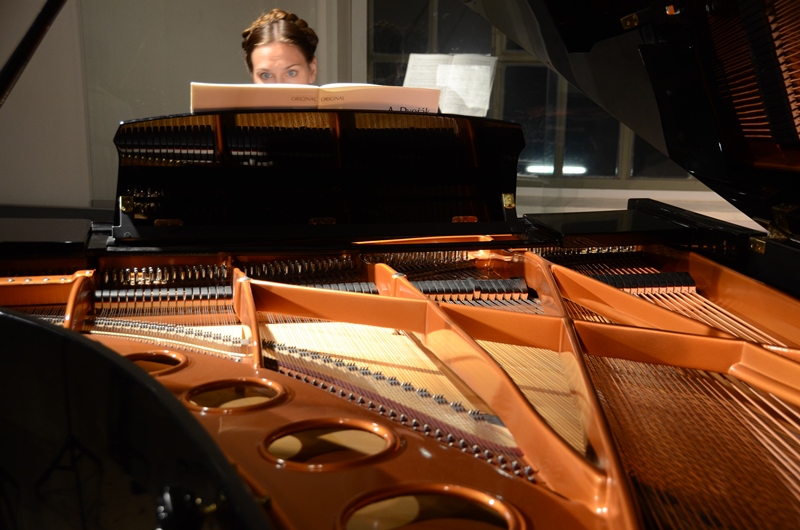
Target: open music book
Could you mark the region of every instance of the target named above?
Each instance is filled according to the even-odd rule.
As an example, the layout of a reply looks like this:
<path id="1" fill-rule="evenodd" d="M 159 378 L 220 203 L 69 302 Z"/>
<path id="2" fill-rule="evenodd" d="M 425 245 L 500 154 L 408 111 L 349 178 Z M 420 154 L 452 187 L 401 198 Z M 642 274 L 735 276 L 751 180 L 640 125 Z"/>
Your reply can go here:
<path id="1" fill-rule="evenodd" d="M 297 109 L 339 109 L 372 110 L 425 113 L 434 113 L 438 112 L 440 90 L 430 88 L 416 88 L 350 83 L 327 84 L 322 86 L 290 84 L 214 84 L 192 82 L 191 87 L 191 112 L 214 111 L 237 109 L 259 109 L 274 108 Z"/>

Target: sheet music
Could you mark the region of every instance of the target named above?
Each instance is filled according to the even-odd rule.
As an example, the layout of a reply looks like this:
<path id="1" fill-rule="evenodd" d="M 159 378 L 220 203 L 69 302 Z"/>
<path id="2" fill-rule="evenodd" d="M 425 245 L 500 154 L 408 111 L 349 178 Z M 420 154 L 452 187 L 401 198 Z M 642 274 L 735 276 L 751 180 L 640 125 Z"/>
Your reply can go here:
<path id="1" fill-rule="evenodd" d="M 478 54 L 410 54 L 403 86 L 408 87 L 438 88 L 441 90 L 440 109 L 443 113 L 448 113 L 475 116 L 486 116 L 488 111 L 497 58 Z"/>

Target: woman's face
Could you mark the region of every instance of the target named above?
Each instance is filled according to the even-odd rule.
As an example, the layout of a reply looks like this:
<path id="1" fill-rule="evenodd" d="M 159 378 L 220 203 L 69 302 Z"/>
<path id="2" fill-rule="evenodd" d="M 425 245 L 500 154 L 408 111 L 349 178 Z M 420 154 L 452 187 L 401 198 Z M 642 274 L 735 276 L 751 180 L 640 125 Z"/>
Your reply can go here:
<path id="1" fill-rule="evenodd" d="M 317 68 L 316 57 L 308 63 L 299 48 L 293 45 L 279 42 L 256 47 L 251 54 L 251 59 L 253 67 L 252 74 L 253 83 L 276 83 L 314 84 Z"/>

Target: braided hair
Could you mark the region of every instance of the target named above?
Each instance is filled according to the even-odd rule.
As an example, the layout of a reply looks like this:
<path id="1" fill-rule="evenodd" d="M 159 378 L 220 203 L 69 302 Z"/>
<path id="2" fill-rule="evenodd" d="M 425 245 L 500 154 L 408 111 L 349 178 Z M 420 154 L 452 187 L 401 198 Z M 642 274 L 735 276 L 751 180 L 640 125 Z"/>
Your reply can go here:
<path id="1" fill-rule="evenodd" d="M 309 63 L 314 59 L 318 38 L 315 32 L 305 21 L 294 14 L 280 9 L 273 9 L 268 13 L 263 14 L 250 25 L 242 34 L 243 39 L 242 47 L 245 52 L 248 70 L 252 73 L 253 67 L 251 55 L 254 49 L 260 46 L 276 42 L 280 42 L 297 46 Z"/>

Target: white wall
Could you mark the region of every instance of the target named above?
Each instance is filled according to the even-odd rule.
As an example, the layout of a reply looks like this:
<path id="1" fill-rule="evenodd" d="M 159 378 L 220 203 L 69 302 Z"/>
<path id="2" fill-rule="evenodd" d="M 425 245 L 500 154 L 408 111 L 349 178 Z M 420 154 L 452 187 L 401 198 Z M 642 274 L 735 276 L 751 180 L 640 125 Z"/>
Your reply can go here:
<path id="1" fill-rule="evenodd" d="M 24 35 L 27 29 L 32 23 L 46 0 L 0 0 L 0 21 L 14 21 L 15 23 L 11 24 L 0 22 L 0 56 L 0 65 L 5 64 L 18 43 Z"/>
<path id="2" fill-rule="evenodd" d="M 79 12 L 75 1 L 69 1 L 63 9 L 0 111 L 0 204 L 88 207 L 91 201 L 91 185 L 89 169 L 88 134 L 81 48 Z M 0 34 L 8 27 L 17 36 L 13 42 L 3 41 L 5 55 L 9 55 L 39 10 L 17 13 L 19 22 L 12 24 L 12 19 L 0 18 Z"/>

